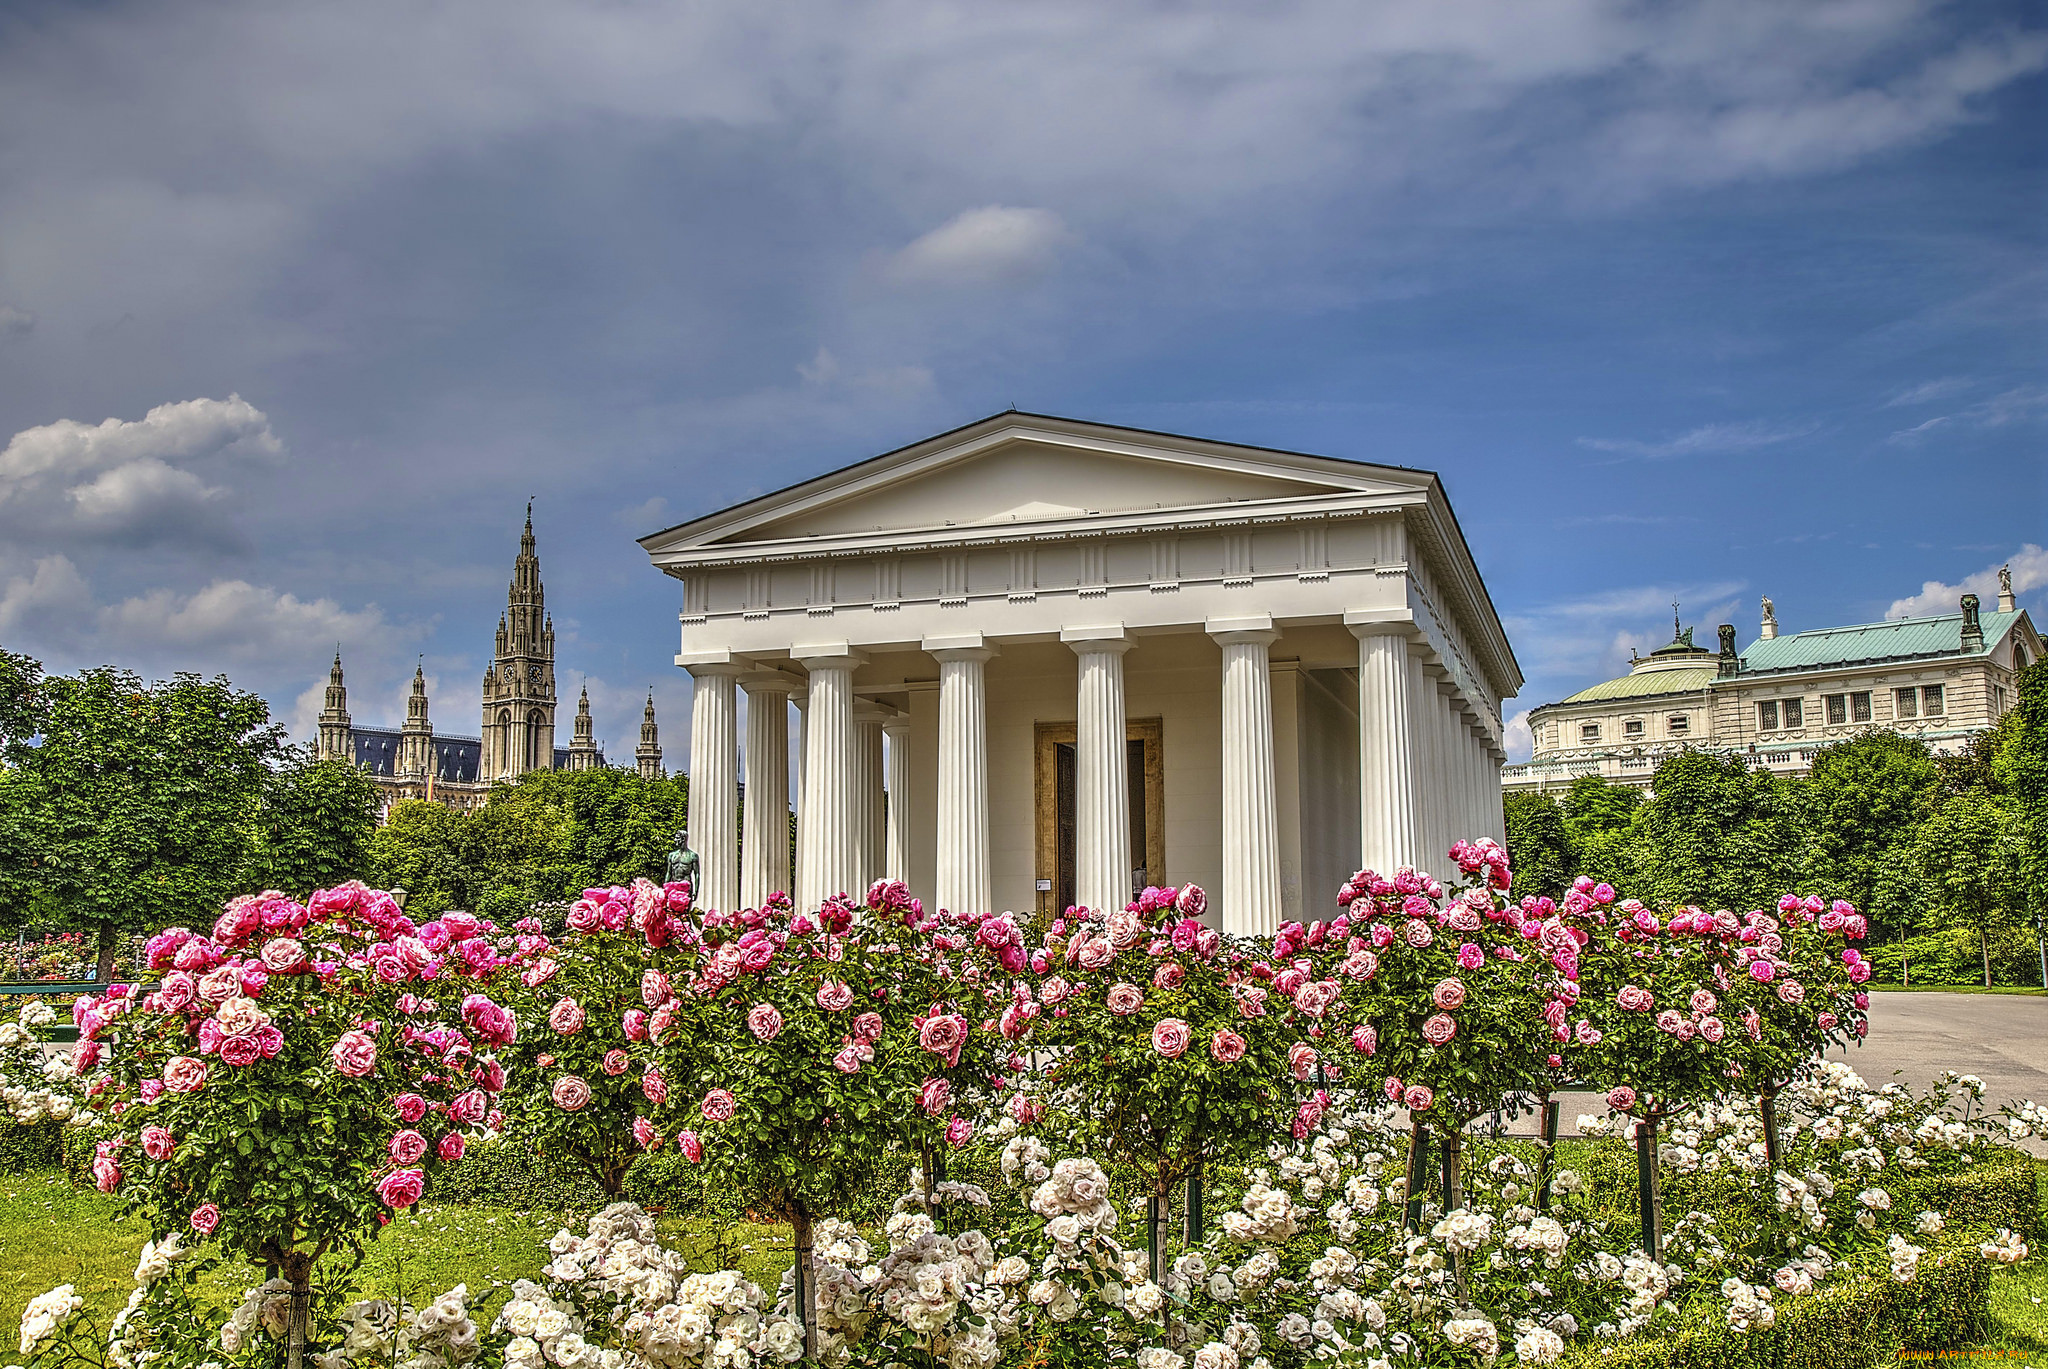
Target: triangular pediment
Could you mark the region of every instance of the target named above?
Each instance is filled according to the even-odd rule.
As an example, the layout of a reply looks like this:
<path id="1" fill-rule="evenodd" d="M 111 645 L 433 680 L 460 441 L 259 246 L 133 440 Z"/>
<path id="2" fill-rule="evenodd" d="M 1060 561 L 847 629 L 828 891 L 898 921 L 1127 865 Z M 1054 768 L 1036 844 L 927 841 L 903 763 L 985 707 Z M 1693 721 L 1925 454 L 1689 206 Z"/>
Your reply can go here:
<path id="1" fill-rule="evenodd" d="M 1427 473 L 1026 415 L 1008 413 L 644 539 L 650 553 L 949 529 L 1030 525 L 1335 496 L 1411 493 L 1428 486 Z"/>

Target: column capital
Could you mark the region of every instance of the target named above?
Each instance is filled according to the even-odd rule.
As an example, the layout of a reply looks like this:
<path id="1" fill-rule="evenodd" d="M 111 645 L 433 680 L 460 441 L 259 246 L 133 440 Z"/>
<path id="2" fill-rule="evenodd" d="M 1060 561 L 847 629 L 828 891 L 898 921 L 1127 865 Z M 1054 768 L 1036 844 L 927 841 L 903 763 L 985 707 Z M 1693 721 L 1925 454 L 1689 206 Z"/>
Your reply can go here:
<path id="1" fill-rule="evenodd" d="M 806 684 L 801 678 L 775 668 L 756 667 L 739 676 L 740 687 L 750 695 L 765 693 L 779 693 L 788 694 L 802 691 Z"/>
<path id="2" fill-rule="evenodd" d="M 984 663 L 999 653 L 993 646 L 960 646 L 938 647 L 925 646 L 927 653 L 942 664 L 962 662 Z"/>
<path id="3" fill-rule="evenodd" d="M 791 648 L 790 655 L 808 670 L 834 669 L 853 670 L 866 662 L 865 654 L 851 648 L 847 642 L 836 642 L 799 645 Z"/>
<path id="4" fill-rule="evenodd" d="M 897 711 L 883 704 L 870 700 L 856 697 L 851 714 L 855 721 L 861 723 L 878 723 L 885 724 L 896 716 Z"/>
<path id="5" fill-rule="evenodd" d="M 929 654 L 937 655 L 941 652 L 967 650 L 987 650 L 993 655 L 995 649 L 984 634 L 977 632 L 958 633 L 924 637 L 920 643 L 921 649 Z"/>
<path id="6" fill-rule="evenodd" d="M 1345 610 L 1342 623 L 1360 640 L 1375 636 L 1393 636 L 1412 637 L 1418 634 L 1411 610 L 1405 606 Z"/>
<path id="7" fill-rule="evenodd" d="M 884 735 L 893 739 L 907 734 L 910 724 L 909 715 L 898 712 L 887 718 L 882 722 L 882 730 Z"/>
<path id="8" fill-rule="evenodd" d="M 674 658 L 674 664 L 701 678 L 716 675 L 740 675 L 751 669 L 751 663 L 729 651 L 721 650 L 680 651 Z"/>
<path id="9" fill-rule="evenodd" d="M 1132 648 L 1136 643 L 1120 622 L 1110 624 L 1064 627 L 1060 631 L 1060 640 L 1080 654 L 1120 654 Z"/>
<path id="10" fill-rule="evenodd" d="M 1207 619 L 1203 629 L 1220 645 L 1243 644 L 1270 645 L 1281 636 L 1274 628 L 1270 613 L 1239 617 Z"/>

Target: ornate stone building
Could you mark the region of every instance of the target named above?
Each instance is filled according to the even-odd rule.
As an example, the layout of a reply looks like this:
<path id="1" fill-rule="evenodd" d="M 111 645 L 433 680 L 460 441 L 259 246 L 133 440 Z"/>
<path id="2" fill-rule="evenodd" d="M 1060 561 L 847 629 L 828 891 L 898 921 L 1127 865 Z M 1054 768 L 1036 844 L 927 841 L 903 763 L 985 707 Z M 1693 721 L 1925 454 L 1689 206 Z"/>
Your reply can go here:
<path id="1" fill-rule="evenodd" d="M 1772 601 L 1763 599 L 1759 637 L 1738 653 L 1733 625 L 1720 626 L 1718 652 L 1694 645 L 1690 629 L 1675 633 L 1674 642 L 1633 662 L 1629 673 L 1531 711 L 1532 760 L 1503 770 L 1504 788 L 1559 791 L 1583 774 L 1647 787 L 1659 761 L 1686 746 L 1748 757 L 1752 765 L 1786 775 L 1805 775 L 1820 747 L 1868 731 L 1886 728 L 1923 739 L 1936 754 L 1956 752 L 1993 725 L 2016 701 L 2014 675 L 2044 654 L 2042 639 L 2003 576 L 1996 611 L 1982 614 L 1977 595 L 1962 595 L 1957 613 L 1780 634 Z"/>
<path id="2" fill-rule="evenodd" d="M 956 912 L 1122 906 L 1137 884 L 1197 882 L 1212 891 L 1211 919 L 1234 931 L 1270 931 L 1289 918 L 1329 917 L 1335 890 L 1359 865 L 1444 867 L 1452 840 L 1502 833 L 1500 704 L 1522 677 L 1439 480 L 1432 473 L 1012 412 L 1004 413 L 641 539 L 655 566 L 683 581 L 679 665 L 694 676 L 688 821 L 710 907 L 756 906 L 773 891 L 792 888 L 803 906 L 886 875 Z M 788 870 L 786 774 L 798 756 L 798 866 Z M 745 755 L 744 841 L 737 797 Z"/>
<path id="3" fill-rule="evenodd" d="M 384 809 L 402 799 L 428 799 L 462 810 L 482 805 L 494 783 L 537 769 L 594 769 L 607 763 L 594 737 L 587 690 L 583 690 L 570 747 L 554 747 L 555 690 L 554 635 L 545 600 L 529 507 L 504 611 L 498 626 L 493 664 L 482 679 L 482 736 L 436 735 L 431 719 L 423 666 L 416 669 L 404 725 L 398 729 L 354 727 L 349 714 L 340 652 L 335 656 L 318 725 L 317 748 L 323 757 L 349 759 L 371 771 L 384 795 Z M 642 776 L 659 777 L 661 756 L 650 693 L 635 759 Z"/>

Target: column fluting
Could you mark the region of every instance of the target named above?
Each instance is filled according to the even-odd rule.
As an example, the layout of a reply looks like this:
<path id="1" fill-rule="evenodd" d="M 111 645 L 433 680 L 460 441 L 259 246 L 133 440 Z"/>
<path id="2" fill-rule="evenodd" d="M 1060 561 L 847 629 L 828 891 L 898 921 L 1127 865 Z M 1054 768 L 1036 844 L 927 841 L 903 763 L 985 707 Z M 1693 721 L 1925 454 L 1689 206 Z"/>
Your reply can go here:
<path id="1" fill-rule="evenodd" d="M 1269 648 L 1280 634 L 1272 630 L 1212 630 L 1211 635 L 1222 649 L 1222 918 L 1225 931 L 1263 935 L 1278 931 L 1281 921 L 1281 890 Z"/>
<path id="2" fill-rule="evenodd" d="M 927 648 L 940 664 L 938 771 L 935 894 L 939 906 L 958 914 L 986 914 L 993 911 L 989 805 L 985 662 L 995 653 L 991 647 Z"/>
<path id="3" fill-rule="evenodd" d="M 697 906 L 726 911 L 739 906 L 738 753 L 735 678 L 745 667 L 733 664 L 688 665 L 694 681 L 691 730 L 687 822 L 690 844 L 700 857 L 701 887 L 694 891 Z"/>
<path id="4" fill-rule="evenodd" d="M 774 892 L 792 892 L 788 825 L 789 699 L 792 685 L 785 675 L 772 674 L 742 679 L 747 699 L 745 766 L 746 786 L 743 810 L 741 901 L 744 907 L 760 908 Z"/>

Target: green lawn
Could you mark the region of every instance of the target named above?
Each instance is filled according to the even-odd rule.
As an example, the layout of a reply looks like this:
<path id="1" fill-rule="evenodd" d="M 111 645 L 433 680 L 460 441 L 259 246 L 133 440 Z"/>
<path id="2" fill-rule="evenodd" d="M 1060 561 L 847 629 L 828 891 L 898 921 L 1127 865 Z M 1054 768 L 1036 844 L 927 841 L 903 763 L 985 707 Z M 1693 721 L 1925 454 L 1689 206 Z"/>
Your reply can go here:
<path id="1" fill-rule="evenodd" d="M 0 1339 L 10 1342 L 27 1300 L 52 1286 L 69 1281 L 104 1318 L 124 1303 L 144 1234 L 138 1222 L 118 1220 L 115 1200 L 71 1185 L 53 1171 L 0 1176 Z M 479 1323 L 487 1325 L 515 1278 L 536 1277 L 546 1258 L 545 1241 L 573 1215 L 484 1206 L 428 1205 L 393 1222 L 354 1277 L 358 1296 L 432 1296 L 461 1281 L 470 1285 Z M 2048 1237 L 2038 1228 L 2027 1236 L 2035 1251 L 2022 1265 L 1993 1272 L 1990 1334 L 1978 1349 L 1999 1352 L 2001 1364 L 2048 1369 Z M 695 1269 L 736 1267 L 772 1290 L 790 1261 L 789 1228 L 743 1224 L 721 1227 L 699 1219 L 663 1214 L 658 1223 L 665 1241 L 686 1253 Z M 213 1279 L 223 1309 L 261 1272 L 247 1268 L 223 1271 Z M 2038 1161 L 2044 1197 L 2048 1197 L 2048 1160 Z"/>
<path id="2" fill-rule="evenodd" d="M 1916 984 L 1908 986 L 1882 983 L 1872 981 L 1863 986 L 1866 990 L 1888 992 L 1981 994 L 2031 996 L 2048 996 L 2048 990 L 2041 987 L 2015 986 L 1995 986 L 1987 988 L 1981 985 L 1928 985 Z"/>
<path id="3" fill-rule="evenodd" d="M 118 1310 L 132 1289 L 132 1274 L 146 1235 L 139 1222 L 119 1220 L 116 1200 L 69 1184 L 54 1171 L 0 1176 L 0 1341 L 11 1342 L 27 1300 L 55 1285 L 70 1282 L 103 1318 Z M 468 1283 L 479 1324 L 487 1324 L 516 1278 L 537 1278 L 547 1259 L 546 1242 L 573 1215 L 484 1206 L 425 1205 L 388 1227 L 354 1276 L 358 1295 L 430 1297 L 458 1283 Z M 790 1260 L 789 1228 L 738 1224 L 728 1228 L 679 1216 L 662 1216 L 658 1222 L 664 1240 L 702 1270 L 735 1266 L 772 1291 Z M 213 1280 L 221 1306 L 232 1306 L 244 1288 L 263 1277 L 259 1269 L 242 1267 L 219 1272 Z"/>

